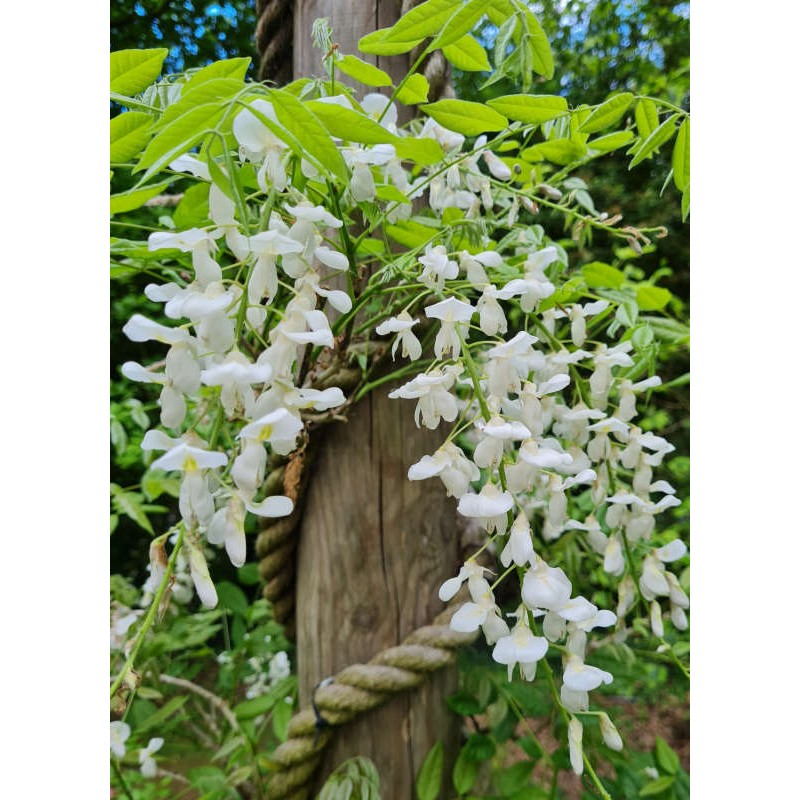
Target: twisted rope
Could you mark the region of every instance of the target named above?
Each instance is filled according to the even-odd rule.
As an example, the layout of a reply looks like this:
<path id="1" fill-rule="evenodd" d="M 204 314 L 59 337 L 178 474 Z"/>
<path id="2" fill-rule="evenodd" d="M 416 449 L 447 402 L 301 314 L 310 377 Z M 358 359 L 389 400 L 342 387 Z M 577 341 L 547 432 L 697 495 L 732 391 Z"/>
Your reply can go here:
<path id="1" fill-rule="evenodd" d="M 287 83 L 292 79 L 293 51 L 293 0 L 257 0 L 256 6 L 257 18 L 255 34 L 256 45 L 260 58 L 257 76 L 259 81 L 272 81 L 279 85 Z"/>
<path id="2" fill-rule="evenodd" d="M 275 768 L 265 787 L 265 800 L 306 800 L 310 794 L 315 771 L 332 736 L 333 728 L 343 725 L 359 715 L 384 704 L 400 693 L 416 687 L 423 683 L 428 674 L 454 662 L 456 648 L 475 640 L 477 633 L 459 633 L 449 628 L 449 621 L 458 606 L 444 610 L 433 622 L 414 631 L 399 645 L 382 650 L 367 664 L 353 664 L 340 671 L 331 682 L 323 682 L 314 693 L 312 707 L 302 709 L 289 722 L 287 740 L 277 748 L 271 759 Z"/>

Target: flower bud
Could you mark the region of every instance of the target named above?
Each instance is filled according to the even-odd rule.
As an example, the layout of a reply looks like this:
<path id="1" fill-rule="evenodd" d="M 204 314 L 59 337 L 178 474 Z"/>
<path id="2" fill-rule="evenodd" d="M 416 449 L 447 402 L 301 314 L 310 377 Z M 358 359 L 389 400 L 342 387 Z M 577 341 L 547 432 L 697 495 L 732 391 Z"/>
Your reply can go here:
<path id="1" fill-rule="evenodd" d="M 581 775 L 584 769 L 583 758 L 582 738 L 583 734 L 583 727 L 579 720 L 573 717 L 570 720 L 568 727 L 568 738 L 570 762 L 573 770 L 577 775 Z"/>
<path id="2" fill-rule="evenodd" d="M 619 751 L 623 750 L 623 742 L 619 733 L 607 714 L 603 712 L 599 716 L 599 725 L 602 737 L 606 745 L 612 750 Z"/>

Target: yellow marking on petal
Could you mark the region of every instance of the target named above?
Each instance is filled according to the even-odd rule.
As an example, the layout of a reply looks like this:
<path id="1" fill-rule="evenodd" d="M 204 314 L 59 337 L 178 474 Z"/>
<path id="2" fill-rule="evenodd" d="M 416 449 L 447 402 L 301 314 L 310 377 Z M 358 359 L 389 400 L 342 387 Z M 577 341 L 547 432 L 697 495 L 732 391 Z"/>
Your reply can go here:
<path id="1" fill-rule="evenodd" d="M 187 455 L 183 463 L 183 470 L 187 472 L 195 471 L 198 469 L 196 461 L 193 456 Z"/>
<path id="2" fill-rule="evenodd" d="M 262 429 L 258 436 L 258 440 L 263 442 L 268 440 L 271 435 L 273 431 L 273 426 L 267 423 Z"/>

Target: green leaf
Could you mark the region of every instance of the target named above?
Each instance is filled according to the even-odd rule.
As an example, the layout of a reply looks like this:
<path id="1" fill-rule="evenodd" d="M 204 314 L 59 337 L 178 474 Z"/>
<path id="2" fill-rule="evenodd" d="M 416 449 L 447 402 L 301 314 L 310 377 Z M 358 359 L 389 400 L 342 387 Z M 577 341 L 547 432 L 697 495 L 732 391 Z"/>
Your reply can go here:
<path id="1" fill-rule="evenodd" d="M 567 101 L 564 97 L 549 95 L 536 95 L 516 94 L 498 97 L 487 101 L 488 105 L 508 118 L 530 124 L 538 124 L 555 118 L 565 113 L 568 109 Z"/>
<path id="2" fill-rule="evenodd" d="M 462 716 L 468 716 L 480 713 L 485 709 L 472 694 L 466 691 L 462 690 L 446 698 L 446 702 L 449 708 L 456 713 Z"/>
<path id="3" fill-rule="evenodd" d="M 508 795 L 523 788 L 528 781 L 533 766 L 532 762 L 526 761 L 522 761 L 495 773 L 495 781 L 498 791 L 503 795 Z"/>
<path id="4" fill-rule="evenodd" d="M 436 35 L 443 30 L 452 16 L 462 8 L 462 0 L 427 0 L 403 15 L 392 27 L 379 30 L 362 38 L 357 45 L 363 53 L 382 55 L 393 55 L 409 51 L 427 37 Z"/>
<path id="5" fill-rule="evenodd" d="M 640 99 L 637 102 L 634 114 L 637 130 L 640 138 L 643 142 L 658 126 L 658 114 L 657 109 L 653 101 L 648 99 Z"/>
<path id="6" fill-rule="evenodd" d="M 166 108 L 157 124 L 157 128 L 163 129 L 170 123 L 195 107 L 207 104 L 216 104 L 220 107 L 227 105 L 226 101 L 242 89 L 244 83 L 231 78 L 216 78 L 204 82 L 196 86 L 194 90 L 190 92 L 183 91 L 179 100 Z"/>
<path id="7" fill-rule="evenodd" d="M 464 757 L 477 762 L 481 762 L 487 760 L 493 756 L 496 750 L 496 746 L 493 740 L 486 734 L 475 733 L 470 735 L 462 750 L 468 754 Z"/>
<path id="8" fill-rule="evenodd" d="M 638 316 L 638 308 L 635 302 L 622 302 L 618 307 L 615 316 L 616 320 L 624 326 L 629 328 L 635 326 Z"/>
<path id="9" fill-rule="evenodd" d="M 159 132 L 146 148 L 134 172 L 147 168 L 142 180 L 144 181 L 197 144 L 214 126 L 222 114 L 222 109 L 219 102 L 212 102 L 188 109 Z"/>
<path id="10" fill-rule="evenodd" d="M 113 534 L 117 527 L 119 522 L 119 515 L 115 514 L 110 514 L 110 534 Z"/>
<path id="11" fill-rule="evenodd" d="M 172 218 L 178 229 L 185 229 L 203 226 L 209 219 L 209 196 L 210 184 L 202 181 L 189 186 L 184 192 L 183 197 L 176 208 Z"/>
<path id="12" fill-rule="evenodd" d="M 132 159 L 143 149 L 152 135 L 151 130 L 153 119 L 151 115 L 142 112 L 128 111 L 110 120 L 110 162 L 115 163 L 123 163 Z"/>
<path id="13" fill-rule="evenodd" d="M 237 577 L 239 582 L 244 585 L 255 585 L 259 583 L 261 579 L 259 573 L 257 563 L 248 563 L 237 569 Z"/>
<path id="14" fill-rule="evenodd" d="M 549 80 L 554 76 L 554 62 L 552 52 L 546 35 L 535 15 L 529 10 L 525 8 L 525 21 L 527 25 L 527 33 L 526 38 L 529 44 L 532 56 L 532 67 L 534 71 Z"/>
<path id="15" fill-rule="evenodd" d="M 286 742 L 288 725 L 293 715 L 293 706 L 284 699 L 274 705 L 272 720 L 272 725 L 274 733 L 280 742 Z"/>
<path id="16" fill-rule="evenodd" d="M 494 110 L 476 102 L 448 99 L 420 106 L 423 110 L 437 122 L 450 130 L 462 133 L 468 136 L 474 136 L 489 131 L 502 131 L 508 126 L 508 120 Z"/>
<path id="17" fill-rule="evenodd" d="M 181 695 L 181 696 L 171 698 L 166 704 L 153 714 L 146 718 L 136 726 L 136 733 L 141 733 L 158 726 L 180 709 L 188 699 L 188 695 Z"/>
<path id="18" fill-rule="evenodd" d="M 131 97 L 148 87 L 160 74 L 163 62 L 169 51 L 164 48 L 137 50 L 131 49 L 114 52 L 110 54 L 110 91 Z"/>
<path id="19" fill-rule="evenodd" d="M 429 84 L 425 76 L 420 73 L 414 73 L 397 92 L 396 99 L 401 103 L 408 105 L 415 105 L 427 102 L 429 91 Z"/>
<path id="20" fill-rule="evenodd" d="M 269 94 L 278 120 L 302 145 L 305 157 L 310 157 L 319 164 L 323 172 L 327 171 L 335 175 L 345 182 L 349 181 L 349 172 L 339 150 L 317 117 L 297 98 L 283 90 L 273 89 Z"/>
<path id="21" fill-rule="evenodd" d="M 380 200 L 387 202 L 398 202 L 404 204 L 411 205 L 411 200 L 392 184 L 381 184 L 376 186 L 376 197 Z"/>
<path id="22" fill-rule="evenodd" d="M 663 309 L 669 302 L 672 297 L 671 292 L 665 288 L 649 285 L 639 285 L 636 290 L 636 298 L 637 304 L 642 311 L 655 311 Z"/>
<path id="23" fill-rule="evenodd" d="M 329 103 L 311 100 L 304 103 L 322 123 L 331 135 L 345 140 L 367 144 L 394 143 L 398 138 L 371 118 L 360 112 Z"/>
<path id="24" fill-rule="evenodd" d="M 184 86 L 182 92 L 182 97 L 203 83 L 218 78 L 229 78 L 236 79 L 240 85 L 243 83 L 247 70 L 251 62 L 251 58 L 247 57 L 236 58 L 221 60 L 204 67 L 195 73 Z"/>
<path id="25" fill-rule="evenodd" d="M 586 153 L 586 147 L 571 140 L 561 138 L 537 144 L 522 151 L 521 155 L 524 160 L 533 162 L 545 160 L 558 165 L 568 165 L 582 158 Z"/>
<path id="26" fill-rule="evenodd" d="M 416 248 L 427 244 L 438 233 L 438 229 L 418 223 L 413 220 L 402 220 L 394 224 L 387 224 L 385 227 L 386 234 L 399 243 L 409 248 Z"/>
<path id="27" fill-rule="evenodd" d="M 479 770 L 479 763 L 467 756 L 465 748 L 462 747 L 454 765 L 452 775 L 452 780 L 453 786 L 459 795 L 465 794 L 474 786 Z"/>
<path id="28" fill-rule="evenodd" d="M 682 221 L 685 222 L 689 214 L 690 206 L 690 188 L 688 183 L 682 195 L 681 205 Z"/>
<path id="29" fill-rule="evenodd" d="M 456 68 L 463 71 L 491 71 L 491 66 L 486 51 L 478 41 L 472 36 L 468 34 L 457 41 L 442 48 L 445 58 Z"/>
<path id="30" fill-rule="evenodd" d="M 382 55 L 396 55 L 408 52 L 421 42 L 423 37 L 419 39 L 407 41 L 386 40 L 386 36 L 391 30 L 391 28 L 383 28 L 375 31 L 361 38 L 358 43 L 358 49 L 362 52 L 367 54 Z"/>
<path id="31" fill-rule="evenodd" d="M 429 165 L 438 163 L 443 159 L 444 155 L 441 147 L 435 139 L 431 138 L 398 137 L 395 143 L 395 149 L 396 153 L 399 158 L 412 160 L 421 165 Z"/>
<path id="32" fill-rule="evenodd" d="M 470 0 L 455 12 L 429 45 L 427 49 L 431 51 L 438 48 L 443 48 L 457 42 L 474 28 L 479 20 L 485 13 L 485 0 Z"/>
<path id="33" fill-rule="evenodd" d="M 441 741 L 437 741 L 426 756 L 420 769 L 415 783 L 418 800 L 434 800 L 438 797 L 442 779 L 444 759 L 443 745 Z"/>
<path id="34" fill-rule="evenodd" d="M 239 587 L 232 583 L 227 581 L 221 581 L 215 584 L 220 604 L 222 607 L 246 617 L 250 607 L 249 601 L 244 593 Z"/>
<path id="35" fill-rule="evenodd" d="M 346 55 L 336 63 L 336 67 L 342 72 L 352 78 L 366 85 L 376 87 L 384 87 L 392 85 L 391 77 L 383 70 L 353 55 Z"/>
<path id="36" fill-rule="evenodd" d="M 277 703 L 277 697 L 271 693 L 266 694 L 244 701 L 238 704 L 232 709 L 237 719 L 243 721 L 255 718 L 269 711 Z"/>
<path id="37" fill-rule="evenodd" d="M 630 163 L 628 169 L 631 169 L 664 144 L 673 136 L 677 118 L 681 115 L 674 113 L 651 133 L 637 149 L 635 154 Z"/>
<path id="38" fill-rule="evenodd" d="M 167 476 L 165 472 L 158 470 L 148 470 L 142 477 L 141 482 L 142 492 L 148 501 L 155 500 L 163 494 L 166 494 L 174 498 L 178 498 L 180 494 L 180 479 Z"/>
<path id="39" fill-rule="evenodd" d="M 670 775 L 675 775 L 680 768 L 680 760 L 678 756 L 672 748 L 667 743 L 662 737 L 656 737 L 654 752 L 656 762 L 661 771 L 668 773 Z"/>
<path id="40" fill-rule="evenodd" d="M 642 797 L 651 797 L 659 795 L 671 788 L 675 780 L 674 776 L 669 775 L 665 775 L 646 784 L 640 791 L 639 796 Z"/>
<path id="41" fill-rule="evenodd" d="M 634 138 L 634 133 L 630 130 L 619 131 L 602 136 L 587 142 L 587 147 L 591 150 L 601 153 L 610 152 L 626 145 Z"/>
<path id="42" fill-rule="evenodd" d="M 677 135 L 673 151 L 672 158 L 673 177 L 675 184 L 679 191 L 683 192 L 689 184 L 690 168 L 690 151 L 689 147 L 690 133 L 689 127 L 690 123 L 687 117 L 681 125 Z"/>
<path id="43" fill-rule="evenodd" d="M 158 195 L 175 180 L 171 178 L 159 183 L 121 193 L 115 194 L 110 196 L 110 214 L 113 215 L 133 210 L 139 208 L 152 198 Z"/>
<path id="44" fill-rule="evenodd" d="M 593 133 L 607 129 L 619 121 L 630 106 L 634 98 L 633 94 L 625 92 L 615 95 L 601 104 L 591 112 L 587 118 L 579 128 L 581 133 Z"/>
<path id="45" fill-rule="evenodd" d="M 153 536 L 154 532 L 148 518 L 142 509 L 141 494 L 126 491 L 113 482 L 110 486 L 112 497 L 112 504 L 116 512 L 123 514 L 128 517 Z"/>

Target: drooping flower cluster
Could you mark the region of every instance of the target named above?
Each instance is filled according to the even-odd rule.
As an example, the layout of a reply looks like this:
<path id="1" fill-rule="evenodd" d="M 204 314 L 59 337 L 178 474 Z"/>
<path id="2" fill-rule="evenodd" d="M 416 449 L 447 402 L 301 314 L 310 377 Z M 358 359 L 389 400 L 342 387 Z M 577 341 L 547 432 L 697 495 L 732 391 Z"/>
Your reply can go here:
<path id="1" fill-rule="evenodd" d="M 361 330 L 391 339 L 390 358 L 402 361 L 406 381 L 388 396 L 414 400 L 416 425 L 436 430 L 442 422 L 457 424 L 439 449 L 409 466 L 409 480 L 439 478 L 461 514 L 481 527 L 506 572 L 491 584 L 485 567 L 472 558 L 440 590 L 441 600 L 453 599 L 465 583 L 468 599 L 453 617 L 452 628 L 466 632 L 482 629 L 495 661 L 530 681 L 549 652 L 562 655 L 560 703 L 574 716 L 589 709 L 589 692 L 612 681 L 611 674 L 590 664 L 589 632 L 615 627 L 615 636 L 625 638 L 625 618 L 638 595 L 649 603 L 652 632 L 663 637 L 662 599 L 676 628 L 686 629 L 688 598 L 668 566 L 686 553 L 680 540 L 656 547 L 650 541 L 658 515 L 679 504 L 671 484 L 652 475 L 673 446 L 634 424 L 637 396 L 661 384 L 656 376 L 635 380 L 632 340 L 608 341 L 609 299 L 588 294 L 586 303 L 556 298 L 558 277 L 567 265 L 564 252 L 516 222 L 525 198 L 504 189 L 513 172 L 482 137 L 465 150 L 466 138 L 428 119 L 417 134 L 440 145 L 446 162 L 407 170 L 393 143 L 360 144 L 336 139 L 350 178 L 329 196 L 318 164 L 293 154 L 271 102 L 258 97 L 234 118 L 232 127 L 242 165 L 252 172 L 260 207 L 241 206 L 212 177 L 208 165 L 193 155 L 180 156 L 170 167 L 208 183 L 210 227 L 150 235 L 149 250 L 190 254 L 192 272 L 185 283 L 148 284 L 145 293 L 172 325 L 135 315 L 123 330 L 135 342 L 157 341 L 169 348 L 158 367 L 126 362 L 122 372 L 130 379 L 160 385 L 161 429 L 147 431 L 141 448 L 162 453 L 150 467 L 181 474 L 179 505 L 186 550 L 180 555 L 203 605 L 217 603 L 204 545 L 223 547 L 234 567 L 245 563 L 247 513 L 274 519 L 292 514 L 295 502 L 286 495 L 262 495 L 270 458 L 289 456 L 303 440 L 307 413 L 335 410 L 348 400 L 340 387 L 316 388 L 311 377 L 349 344 L 357 314 L 377 304 L 382 279 L 365 276 L 348 231 L 360 209 L 364 229 L 376 214 L 392 224 L 411 216 L 411 199 L 425 197 L 434 214 L 466 219 L 501 216 L 511 232 L 499 244 L 482 229 L 476 243 L 435 228 L 407 259 L 383 256 L 396 293 Z M 548 544 L 567 534 L 577 537 L 619 584 L 616 611 L 602 609 L 578 593 L 562 567 L 543 558 Z M 395 108 L 382 94 L 364 96 L 359 108 L 392 137 L 402 137 Z M 513 573 L 519 581 L 519 606 L 505 614 L 494 595 L 498 583 Z M 570 758 L 576 772 L 583 771 L 581 723 L 572 715 L 569 725 Z M 610 748 L 622 743 L 607 716 L 600 729 Z M 351 110 L 355 100 L 339 95 L 318 100 Z M 266 687 L 266 679 L 247 690 L 252 697 Z M 152 564 L 151 590 L 162 572 Z"/>

